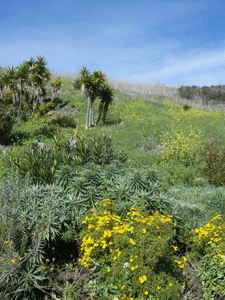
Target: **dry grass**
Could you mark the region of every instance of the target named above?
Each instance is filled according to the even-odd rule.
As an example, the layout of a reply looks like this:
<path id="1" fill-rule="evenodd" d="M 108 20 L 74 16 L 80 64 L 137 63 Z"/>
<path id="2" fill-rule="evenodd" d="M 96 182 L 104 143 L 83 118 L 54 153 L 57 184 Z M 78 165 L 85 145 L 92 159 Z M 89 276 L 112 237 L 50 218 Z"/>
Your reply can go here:
<path id="1" fill-rule="evenodd" d="M 107 83 L 114 89 L 119 92 L 142 98 L 148 100 L 160 102 L 164 98 L 170 99 L 173 102 L 183 105 L 187 104 L 193 107 L 197 108 L 213 110 L 225 111 L 225 107 L 224 103 L 203 105 L 203 98 L 196 96 L 194 100 L 190 100 L 183 98 L 179 97 L 179 93 L 178 90 L 179 86 L 175 87 L 167 86 L 159 82 L 157 83 L 150 82 L 148 83 L 134 82 L 130 82 L 126 80 L 121 80 L 116 78 L 110 79 L 112 78 L 107 78 Z M 69 73 L 65 74 L 66 73 L 61 73 L 50 71 L 53 79 L 60 77 L 65 80 L 74 81 L 78 76 L 78 74 Z"/>

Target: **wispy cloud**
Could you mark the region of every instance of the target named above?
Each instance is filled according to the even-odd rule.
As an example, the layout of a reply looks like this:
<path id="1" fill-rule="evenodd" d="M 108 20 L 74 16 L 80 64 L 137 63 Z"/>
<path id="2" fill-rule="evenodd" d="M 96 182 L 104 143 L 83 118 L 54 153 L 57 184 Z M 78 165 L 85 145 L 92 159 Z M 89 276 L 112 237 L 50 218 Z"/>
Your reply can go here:
<path id="1" fill-rule="evenodd" d="M 176 57 L 175 56 L 171 58 L 171 63 L 165 64 L 165 67 L 160 68 L 143 74 L 135 74 L 130 76 L 130 80 L 147 81 L 162 81 L 168 84 L 176 78 L 177 85 L 187 84 L 188 85 L 209 85 L 211 79 L 212 83 L 210 84 L 215 84 L 215 82 L 222 83 L 222 77 L 220 77 L 221 71 L 225 69 L 225 48 L 219 51 L 204 51 L 198 50 L 194 51 L 190 51 L 190 53 Z"/>

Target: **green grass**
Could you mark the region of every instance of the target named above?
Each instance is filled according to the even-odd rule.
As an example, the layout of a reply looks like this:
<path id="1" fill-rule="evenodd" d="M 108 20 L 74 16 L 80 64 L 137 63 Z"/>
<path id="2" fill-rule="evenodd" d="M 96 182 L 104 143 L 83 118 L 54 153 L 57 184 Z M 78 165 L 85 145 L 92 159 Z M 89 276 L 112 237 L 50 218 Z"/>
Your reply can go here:
<path id="1" fill-rule="evenodd" d="M 184 111 L 182 105 L 174 103 L 159 95 L 151 96 L 147 100 L 119 92 L 115 92 L 114 101 L 110 107 L 107 117 L 107 124 L 104 126 L 99 125 L 86 131 L 84 127 L 86 116 L 86 108 L 87 102 L 86 98 L 77 91 L 72 91 L 72 81 L 64 79 L 62 87 L 63 93 L 58 95 L 56 99 L 55 109 L 58 110 L 64 105 L 75 105 L 77 111 L 74 115 L 77 125 L 77 131 L 89 137 L 95 137 L 101 135 L 111 136 L 115 149 L 119 151 L 124 151 L 128 154 L 130 161 L 132 167 L 138 168 L 142 166 L 151 167 L 155 162 L 155 153 L 162 142 L 160 137 L 166 134 L 173 135 L 177 128 L 188 133 L 192 130 L 198 132 L 201 136 L 203 141 L 213 138 L 217 138 L 222 145 L 225 139 L 225 120 L 223 111 L 215 111 L 199 109 L 192 107 L 189 111 Z M 52 143 L 52 140 L 37 134 L 37 130 L 43 126 L 49 117 L 45 116 L 25 123 L 21 121 L 14 125 L 12 133 L 14 141 L 16 134 L 20 139 L 22 144 L 30 139 L 37 139 L 42 142 Z M 74 130 L 70 128 L 61 128 L 61 133 L 67 136 L 72 135 Z M 95 121 L 97 118 L 99 101 L 97 98 L 94 107 Z"/>

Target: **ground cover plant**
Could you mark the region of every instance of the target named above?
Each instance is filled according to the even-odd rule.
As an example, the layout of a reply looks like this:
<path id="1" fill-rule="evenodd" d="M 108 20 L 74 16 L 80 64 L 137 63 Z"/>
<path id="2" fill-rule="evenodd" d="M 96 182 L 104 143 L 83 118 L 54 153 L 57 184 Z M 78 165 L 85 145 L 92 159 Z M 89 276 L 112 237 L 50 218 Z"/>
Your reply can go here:
<path id="1" fill-rule="evenodd" d="M 176 88 L 132 84 L 104 78 L 105 91 L 96 89 L 93 84 L 89 97 L 96 91 L 95 96 L 90 102 L 91 112 L 88 118 L 90 128 L 85 129 L 88 99 L 79 90 L 81 86 L 78 75 L 74 77 L 55 74 L 43 87 L 45 92 L 32 100 L 32 91 L 26 96 L 26 85 L 20 97 L 17 90 L 14 95 L 5 93 L 0 106 L 2 110 L 15 110 L 15 118 L 5 119 L 10 124 L 8 133 L 2 123 L 4 133 L 1 137 L 0 166 L 0 297 L 6 299 L 54 299 L 58 300 L 87 299 L 153 299 L 223 299 L 224 295 L 224 168 L 224 111 L 208 109 L 193 101 L 181 99 Z M 27 98 L 33 103 L 33 107 L 26 107 Z M 93 121 L 93 115 L 98 116 L 97 127 Z M 110 96 L 109 104 L 104 97 L 108 92 Z M 16 87 L 16 76 L 11 83 Z"/>

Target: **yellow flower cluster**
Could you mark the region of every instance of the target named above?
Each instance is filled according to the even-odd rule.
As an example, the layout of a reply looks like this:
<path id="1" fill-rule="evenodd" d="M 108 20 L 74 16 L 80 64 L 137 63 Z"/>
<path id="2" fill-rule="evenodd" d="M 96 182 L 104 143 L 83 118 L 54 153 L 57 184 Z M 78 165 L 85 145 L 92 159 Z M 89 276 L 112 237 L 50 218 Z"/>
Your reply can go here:
<path id="1" fill-rule="evenodd" d="M 135 101 L 136 102 L 131 103 L 127 103 L 124 109 L 124 112 L 123 119 L 129 121 L 133 123 L 131 124 L 136 124 L 140 125 L 140 124 L 144 123 L 145 119 L 143 119 L 143 112 L 146 112 L 146 109 L 147 107 L 145 102 L 146 101 L 140 98 Z M 145 114 L 148 115 L 149 118 L 149 114 Z"/>
<path id="2" fill-rule="evenodd" d="M 123 298 L 122 296 L 120 300 L 133 300 L 135 299 L 130 296 L 132 295 L 124 295 Z M 143 300 L 143 299 L 142 298 L 142 300 Z"/>
<path id="3" fill-rule="evenodd" d="M 137 286 L 134 288 L 138 290 L 139 295 L 144 299 L 149 296 L 151 283 L 148 278 L 148 269 L 154 269 L 153 264 L 145 268 L 146 264 L 151 263 L 145 261 L 145 251 L 140 247 L 147 239 L 152 239 L 153 243 L 149 246 L 153 251 L 157 251 L 154 245 L 163 245 L 158 248 L 162 252 L 153 255 L 162 257 L 165 250 L 165 246 L 173 232 L 172 228 L 177 225 L 173 221 L 171 215 L 162 215 L 156 212 L 152 215 L 148 215 L 148 213 L 140 209 L 131 208 L 123 220 L 116 212 L 116 206 L 110 199 L 106 199 L 100 203 L 85 216 L 82 221 L 84 225 L 81 234 L 81 256 L 79 260 L 82 266 L 87 267 L 93 267 L 95 261 L 103 258 L 103 266 L 101 270 L 103 276 L 110 274 L 114 282 L 114 290 L 119 293 L 115 299 L 133 299 L 132 296 L 125 295 L 130 290 L 126 282 L 117 281 L 117 274 L 123 274 L 124 271 L 134 275 L 132 277 Z M 170 287 L 175 288 L 172 281 Z"/>
<path id="4" fill-rule="evenodd" d="M 147 281 L 147 279 L 146 275 L 143 275 L 143 276 L 139 278 L 140 283 L 145 283 L 143 282 Z"/>
<path id="5" fill-rule="evenodd" d="M 46 269 L 46 265 L 42 265 L 44 266 L 39 266 L 39 269 Z M 50 261 L 51 260 L 47 258 L 45 261 L 46 261 L 46 263 L 47 265 Z M 55 270 L 54 269 L 54 267 L 51 267 L 51 269 L 49 265 L 50 270 L 51 271 Z M 54 261 L 57 259 L 53 258 L 52 259 L 53 264 L 54 262 Z"/>
<path id="6" fill-rule="evenodd" d="M 170 118 L 172 122 L 178 125 L 179 124 L 183 122 L 187 123 L 192 122 L 196 119 L 200 120 L 200 119 L 204 120 L 204 123 L 208 123 L 209 120 L 210 124 L 213 120 L 219 120 L 223 121 L 224 119 L 224 112 L 222 111 L 202 110 L 204 109 L 193 108 L 189 110 L 183 110 L 179 104 L 174 103 L 170 101 L 164 101 L 163 103 L 167 105 L 167 109 L 166 113 Z"/>
<path id="7" fill-rule="evenodd" d="M 223 257 L 222 250 L 220 249 L 223 245 L 224 237 L 223 237 L 225 230 L 225 223 L 221 221 L 221 215 L 218 214 L 208 222 L 202 227 L 193 229 L 189 232 L 193 235 L 190 237 L 192 241 L 200 244 L 201 243 L 206 244 L 204 245 L 214 246 L 218 249 L 217 254 L 213 257 L 217 257 L 219 258 Z M 218 225 L 218 221 L 220 221 L 220 225 Z M 212 253 L 210 254 L 215 254 L 213 253 Z"/>
<path id="8" fill-rule="evenodd" d="M 174 261 L 178 263 L 178 267 L 180 268 L 184 268 L 185 264 L 187 260 L 187 258 L 183 256 L 183 260 L 180 261 L 176 260 Z"/>
<path id="9" fill-rule="evenodd" d="M 170 246 L 175 250 L 173 251 L 177 251 L 178 249 L 178 247 L 173 245 Z"/>
<path id="10" fill-rule="evenodd" d="M 163 162 L 166 162 L 172 159 L 174 160 L 175 159 L 183 162 L 186 163 L 195 158 L 196 153 L 196 149 L 200 147 L 201 143 L 201 132 L 195 132 L 192 130 L 188 133 L 183 130 L 176 129 L 173 133 L 172 135 L 168 133 L 167 133 L 163 136 L 161 136 L 161 143 L 165 145 L 167 150 L 163 152 L 163 154 L 159 153 L 157 154 L 161 156 Z"/>
<path id="11" fill-rule="evenodd" d="M 113 248 L 113 239 L 115 236 L 122 235 L 128 232 L 130 235 L 128 242 L 133 245 L 136 245 L 136 241 L 133 239 L 132 234 L 134 231 L 134 226 L 145 224 L 145 227 L 143 232 L 147 232 L 148 226 L 151 227 L 155 223 L 159 224 L 159 221 L 162 225 L 167 222 L 172 224 L 172 216 L 168 215 L 168 216 L 161 215 L 157 212 L 152 216 L 145 216 L 137 211 L 136 209 L 132 208 L 127 214 L 128 219 L 123 220 L 117 215 L 107 210 L 104 211 L 103 215 L 99 215 L 92 211 L 92 216 L 90 217 L 86 216 L 83 220 L 82 223 L 87 225 L 89 232 L 83 237 L 81 246 L 81 250 L 83 253 L 82 259 L 78 259 L 84 267 L 89 267 L 92 259 L 94 258 L 95 249 L 100 248 L 110 252 L 112 261 L 117 260 L 120 255 L 122 250 Z M 105 199 L 102 206 L 105 206 L 113 204 L 110 199 Z M 95 232 L 99 231 L 103 233 L 101 237 L 97 237 Z M 133 270 L 139 267 L 137 266 L 133 266 Z M 158 236 L 159 240 L 162 236 Z M 160 228 L 157 224 L 157 228 L 160 229 Z"/>

